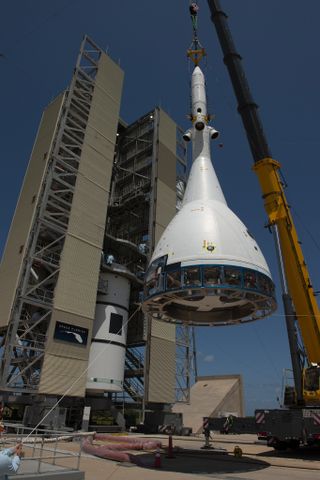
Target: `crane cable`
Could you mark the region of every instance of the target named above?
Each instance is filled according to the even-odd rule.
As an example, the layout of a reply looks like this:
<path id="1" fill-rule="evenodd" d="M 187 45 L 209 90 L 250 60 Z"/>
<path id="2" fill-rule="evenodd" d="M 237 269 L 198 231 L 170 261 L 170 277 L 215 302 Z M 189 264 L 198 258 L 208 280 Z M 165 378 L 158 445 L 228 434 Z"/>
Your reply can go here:
<path id="1" fill-rule="evenodd" d="M 193 62 L 197 66 L 201 60 L 206 54 L 205 50 L 202 46 L 198 38 L 198 25 L 197 21 L 199 8 L 198 4 L 195 2 L 190 2 L 189 7 L 189 11 L 191 19 L 193 32 L 192 43 L 187 51 L 187 55 Z"/>
<path id="2" fill-rule="evenodd" d="M 197 47 L 198 40 L 197 35 L 197 16 L 199 9 L 199 7 L 196 2 L 192 2 L 194 3 L 190 3 L 189 10 L 191 18 L 193 30 L 193 40 L 195 48 Z"/>

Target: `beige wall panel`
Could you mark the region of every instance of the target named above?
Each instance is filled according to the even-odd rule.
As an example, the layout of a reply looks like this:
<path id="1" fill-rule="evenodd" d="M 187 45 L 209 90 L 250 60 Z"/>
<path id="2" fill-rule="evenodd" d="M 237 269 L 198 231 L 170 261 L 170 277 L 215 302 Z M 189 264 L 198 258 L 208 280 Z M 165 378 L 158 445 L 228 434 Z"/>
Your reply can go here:
<path id="1" fill-rule="evenodd" d="M 23 260 L 26 246 L 31 227 L 43 176 L 45 172 L 52 142 L 60 115 L 62 103 L 64 99 L 64 94 L 60 94 L 44 111 L 28 166 L 8 236 L 0 268 L 0 326 L 4 326 L 8 323 Z M 20 254 L 20 247 L 24 247 Z"/>
<path id="2" fill-rule="evenodd" d="M 226 376 L 216 377 L 218 382 L 222 382 L 224 378 L 226 382 L 233 377 L 234 381 L 232 387 L 231 384 L 229 390 L 221 401 L 210 415 L 212 417 L 219 417 L 223 415 L 228 412 L 237 414 L 239 416 L 244 416 L 243 392 L 242 387 L 242 379 L 240 375 L 228 376 L 227 374 Z M 202 380 L 206 377 L 201 377 Z"/>
<path id="3" fill-rule="evenodd" d="M 93 320 L 92 319 L 68 313 L 60 310 L 54 309 L 52 315 L 49 328 L 47 334 L 48 339 L 47 344 L 46 352 L 55 355 L 59 355 L 82 360 L 88 360 L 91 342 Z M 58 321 L 88 329 L 88 340 L 86 346 L 79 345 L 54 339 L 54 334 L 56 323 Z"/>
<path id="4" fill-rule="evenodd" d="M 67 235 L 61 259 L 60 272 L 54 295 L 54 308 L 76 314 L 93 319 L 94 317 L 100 263 L 101 259 L 101 249 L 93 246 L 77 238 Z"/>
<path id="5" fill-rule="evenodd" d="M 198 377 L 195 384 L 191 387 L 190 394 L 190 404 L 177 403 L 173 406 L 172 411 L 183 413 L 184 424 L 192 428 L 194 433 L 201 433 L 203 420 L 203 416 L 213 417 L 217 417 L 226 412 L 236 412 L 241 416 L 243 415 L 241 377 L 240 375 L 221 375 L 217 376 L 210 376 Z"/>
<path id="6" fill-rule="evenodd" d="M 160 109 L 160 113 L 159 136 L 159 142 L 164 144 L 175 156 L 176 153 L 176 134 L 177 136 L 176 128 L 177 128 L 175 123 L 164 111 Z"/>
<path id="7" fill-rule="evenodd" d="M 240 416 L 243 416 L 244 414 L 242 406 L 242 399 L 240 393 L 240 387 L 238 383 L 233 387 L 233 388 L 231 392 L 227 395 L 223 402 L 217 409 L 214 413 L 217 416 L 222 414 L 223 413 L 232 412 L 236 413 Z"/>
<path id="8" fill-rule="evenodd" d="M 153 319 L 152 318 L 151 329 L 151 336 L 174 342 L 175 342 L 176 334 L 176 330 L 175 325 L 174 325 Z"/>
<path id="9" fill-rule="evenodd" d="M 159 180 L 158 179 L 157 186 L 157 200 L 155 220 L 156 221 L 155 232 L 155 241 L 157 242 L 166 227 L 171 220 L 174 216 L 176 212 L 176 191 L 169 188 L 166 184 Z"/>
<path id="10" fill-rule="evenodd" d="M 165 230 L 166 227 L 156 224 L 155 233 L 155 243 L 156 245 L 159 240 L 160 240 L 161 236 Z"/>
<path id="11" fill-rule="evenodd" d="M 115 102 L 114 98 L 110 97 L 105 91 L 96 86 L 94 92 L 90 112 L 90 123 L 91 127 L 95 129 L 99 135 L 108 140 L 114 141 L 116 135 L 117 125 L 113 124 L 115 116 L 118 119 L 119 108 L 120 104 L 119 102 Z"/>
<path id="12" fill-rule="evenodd" d="M 176 211 L 175 205 L 174 207 L 173 202 L 173 198 L 175 201 L 175 193 L 171 190 L 166 188 L 165 186 L 161 185 L 161 191 L 165 190 L 169 191 L 166 197 L 158 197 L 156 213 L 156 224 L 157 224 L 165 228 L 175 215 Z"/>
<path id="13" fill-rule="evenodd" d="M 151 337 L 150 356 L 149 386 L 148 395 L 148 402 L 174 403 L 175 399 L 175 343 L 161 338 Z"/>
<path id="14" fill-rule="evenodd" d="M 157 179 L 157 199 L 155 217 L 155 242 L 157 243 L 165 229 L 176 213 L 176 125 L 173 121 L 164 111 L 160 109 L 158 160 Z M 174 325 L 164 323 L 156 320 L 152 320 L 151 329 L 150 360 L 149 367 L 150 365 L 148 388 L 148 402 L 173 403 L 175 400 L 175 381 L 176 347 L 175 342 L 176 330 Z"/>
<path id="15" fill-rule="evenodd" d="M 93 183 L 99 187 L 105 190 L 107 195 L 109 194 L 111 173 L 112 173 L 113 158 L 114 146 L 110 145 L 109 151 L 104 154 L 96 150 L 89 145 L 85 144 L 82 150 L 82 157 L 90 159 L 90 161 L 85 161 L 81 167 L 81 174 Z M 110 160 L 112 157 L 112 161 Z"/>
<path id="16" fill-rule="evenodd" d="M 93 126 L 104 136 L 110 140 L 115 139 L 117 128 L 117 123 L 113 124 L 115 115 L 118 121 L 121 97 L 123 80 L 124 73 L 117 64 L 110 59 L 106 54 L 102 54 L 99 61 L 99 66 L 95 84 L 94 96 L 93 99 L 91 109 L 95 109 L 95 120 Z"/>
<path id="17" fill-rule="evenodd" d="M 71 212 L 68 229 L 68 233 L 77 237 L 87 242 L 96 247 L 101 249 L 102 247 L 105 225 L 107 205 L 107 191 L 88 180 L 86 177 L 79 175 L 77 179 L 75 192 L 74 193 Z"/>
<path id="18" fill-rule="evenodd" d="M 79 173 L 77 179 L 70 218 L 68 232 L 88 241 L 98 247 L 102 246 L 105 225 L 109 187 L 111 177 L 117 126 L 119 114 L 123 72 L 104 53 L 100 60 L 90 111 L 79 168 Z"/>
<path id="19" fill-rule="evenodd" d="M 87 377 L 85 373 L 81 376 L 81 374 L 87 369 L 87 361 L 59 356 L 46 353 L 42 369 L 41 381 L 39 387 L 39 393 L 58 395 L 66 394 L 69 396 L 84 396 Z"/>
<path id="20" fill-rule="evenodd" d="M 96 85 L 101 86 L 115 101 L 119 101 L 121 94 L 124 73 L 117 63 L 112 60 L 106 53 L 102 53 L 98 63 L 98 73 L 96 79 Z M 108 79 L 108 83 L 106 86 L 106 77 Z"/>
<path id="21" fill-rule="evenodd" d="M 55 292 L 54 306 L 58 309 L 94 319 L 94 315 L 99 271 L 105 226 L 110 181 L 111 177 L 117 128 L 119 115 L 123 76 L 122 70 L 106 55 L 102 54 L 100 59 L 84 142 L 74 194 L 67 235 L 62 255 L 61 268 Z"/>
<path id="22" fill-rule="evenodd" d="M 160 143 L 158 153 L 158 179 L 164 183 L 170 188 L 175 191 L 176 189 L 176 164 L 177 160 L 176 157 L 164 144 Z"/>
<path id="23" fill-rule="evenodd" d="M 114 124 L 117 119 L 117 111 L 116 108 L 109 122 L 106 127 L 104 118 L 100 119 L 97 115 L 97 108 L 93 105 L 91 106 L 89 120 L 86 131 L 85 136 L 85 141 L 90 147 L 104 155 L 109 152 L 114 145 L 115 141 L 115 137 L 114 132 L 115 126 Z M 105 109 L 109 107 L 108 102 L 105 106 Z M 113 149 L 112 152 L 113 155 Z"/>

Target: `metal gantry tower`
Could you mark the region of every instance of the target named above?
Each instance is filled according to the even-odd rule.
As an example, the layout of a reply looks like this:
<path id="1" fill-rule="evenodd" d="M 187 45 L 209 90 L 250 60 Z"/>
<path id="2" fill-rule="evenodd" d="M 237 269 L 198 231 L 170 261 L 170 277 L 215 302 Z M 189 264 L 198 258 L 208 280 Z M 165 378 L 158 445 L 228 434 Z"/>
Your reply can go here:
<path id="1" fill-rule="evenodd" d="M 38 197 L 34 196 L 32 200 L 36 205 L 33 221 L 27 245 L 21 246 L 24 256 L 23 265 L 19 280 L 11 315 L 7 329 L 2 332 L 5 336 L 1 366 L 1 390 L 9 392 L 36 392 L 38 388 L 46 342 L 46 334 L 49 325 L 53 307 L 54 290 L 59 274 L 59 267 L 69 220 L 75 185 L 78 173 L 78 169 L 92 98 L 101 50 L 86 36 L 82 43 L 75 70 L 69 90 L 62 94 L 60 113 L 54 136 L 49 149 L 39 161 L 45 162 L 42 185 Z"/>
<path id="2" fill-rule="evenodd" d="M 187 167 L 186 151 L 183 132 L 162 109 L 156 108 L 128 126 L 119 119 L 115 98 L 121 97 L 120 70 L 89 37 L 84 37 L 69 89 L 57 97 L 45 110 L 33 151 L 9 236 L 1 272 L 1 291 L 4 298 L 10 294 L 10 301 L 2 302 L 0 314 L 0 331 L 2 335 L 1 360 L 1 392 L 5 397 L 11 393 L 62 395 L 73 380 L 73 371 L 77 375 L 86 368 L 85 348 L 66 343 L 62 344 L 55 335 L 55 325 L 60 322 L 90 330 L 94 319 L 94 302 L 99 287 L 98 277 L 106 256 L 112 252 L 118 264 L 130 271 L 131 289 L 130 315 L 137 309 L 142 291 L 143 277 L 147 260 L 164 227 L 180 207 L 184 192 Z M 151 403 L 174 403 L 175 385 L 179 401 L 188 401 L 193 370 L 191 328 L 180 328 L 176 336 L 174 326 L 155 322 L 149 326 L 141 311 L 137 311 L 129 325 L 125 378 L 126 393 L 134 402 L 143 407 Z M 82 385 L 71 395 L 84 398 L 86 385 Z M 83 231 L 89 223 L 89 233 L 84 240 L 89 247 L 83 250 Z M 100 204 L 92 188 L 100 189 Z M 95 216 L 97 204 L 102 208 L 99 218 Z M 85 210 L 86 220 L 84 224 L 81 208 Z M 74 263 L 81 264 L 80 270 L 74 268 Z M 23 220 L 23 233 L 18 219 Z M 101 236 L 101 245 L 94 235 Z M 83 184 L 88 169 L 95 174 L 88 174 Z M 98 172 L 105 174 L 97 180 Z M 93 256 L 100 257 L 92 263 Z M 12 272 L 12 260 L 16 263 Z M 68 378 L 63 374 L 71 371 Z M 92 246 L 94 254 L 88 251 Z"/>

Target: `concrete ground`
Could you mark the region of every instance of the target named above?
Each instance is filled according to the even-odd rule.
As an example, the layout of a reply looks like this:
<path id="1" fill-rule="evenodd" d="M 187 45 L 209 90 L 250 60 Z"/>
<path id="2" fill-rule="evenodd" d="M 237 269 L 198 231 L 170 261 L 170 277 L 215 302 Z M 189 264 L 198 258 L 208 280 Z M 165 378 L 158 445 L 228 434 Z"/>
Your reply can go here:
<path id="1" fill-rule="evenodd" d="M 247 480 L 302 480 L 314 480 L 320 477 L 320 449 L 309 450 L 303 449 L 294 452 L 280 453 L 255 440 L 258 438 L 254 435 L 217 435 L 213 437 L 212 445 L 217 448 L 224 449 L 224 451 L 202 450 L 201 447 L 204 443 L 203 438 L 183 437 L 174 437 L 173 443 L 176 450 L 174 459 L 166 458 L 165 447 L 161 452 L 161 468 L 154 469 L 154 453 L 131 453 L 139 456 L 139 460 L 145 467 L 137 466 L 133 464 L 121 463 L 95 457 L 83 453 L 80 462 L 80 470 L 85 471 L 85 480 L 158 480 L 162 479 L 179 480 L 204 480 L 209 478 L 216 479 L 234 480 L 238 479 Z M 66 442 L 59 444 L 59 449 L 66 451 L 74 450 L 79 447 L 73 443 Z M 236 445 L 242 448 L 243 454 L 242 458 L 234 458 L 233 451 Z M 168 443 L 168 437 L 157 435 L 146 437 L 161 439 L 164 448 Z M 61 464 L 66 465 L 69 460 L 63 460 Z"/>

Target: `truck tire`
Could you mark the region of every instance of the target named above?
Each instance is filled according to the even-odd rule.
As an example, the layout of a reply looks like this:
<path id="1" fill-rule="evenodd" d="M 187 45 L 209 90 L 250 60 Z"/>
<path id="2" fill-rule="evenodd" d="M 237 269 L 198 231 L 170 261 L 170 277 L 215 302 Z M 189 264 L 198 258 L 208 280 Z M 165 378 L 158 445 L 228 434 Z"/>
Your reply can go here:
<path id="1" fill-rule="evenodd" d="M 282 451 L 286 450 L 289 446 L 287 442 L 283 441 L 277 441 L 272 444 L 272 447 L 277 451 Z"/>
<path id="2" fill-rule="evenodd" d="M 290 440 L 288 443 L 288 447 L 291 449 L 295 450 L 299 448 L 300 444 L 300 441 L 298 440 Z"/>

